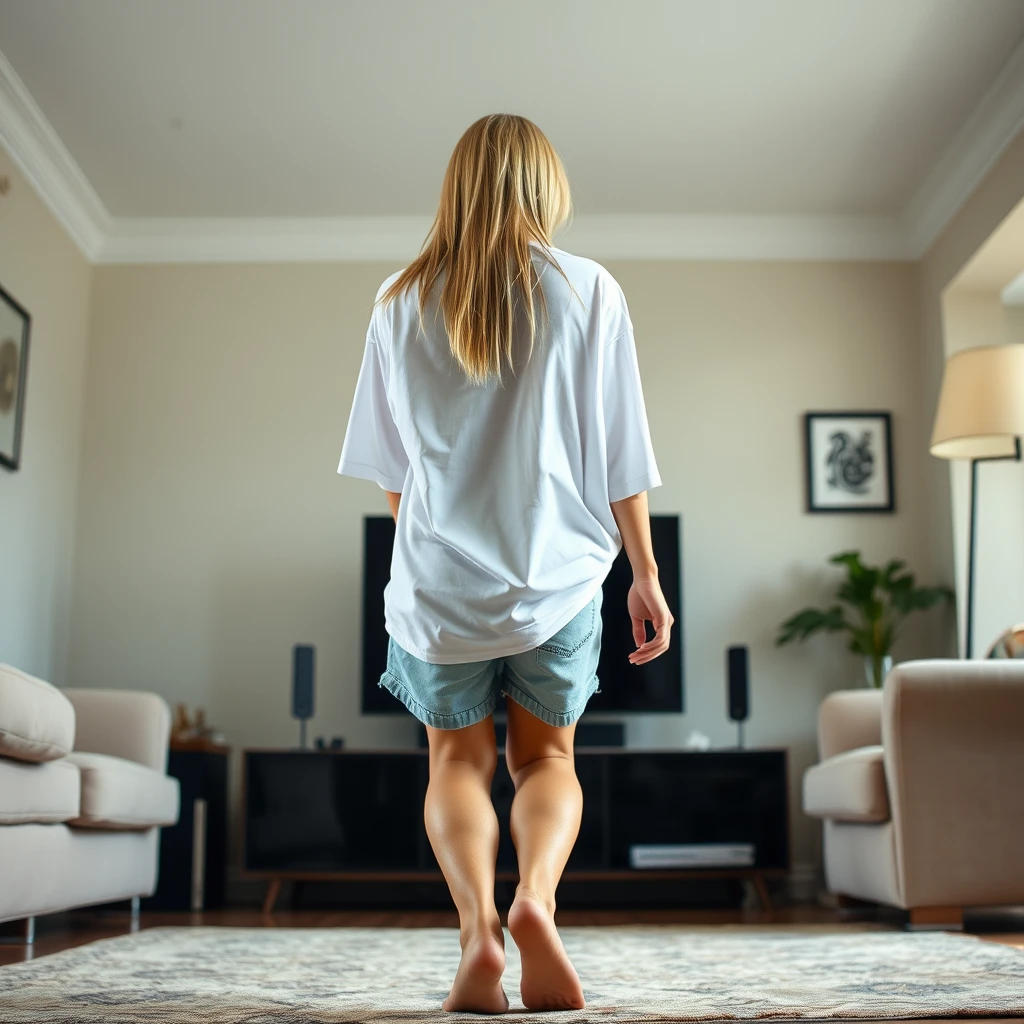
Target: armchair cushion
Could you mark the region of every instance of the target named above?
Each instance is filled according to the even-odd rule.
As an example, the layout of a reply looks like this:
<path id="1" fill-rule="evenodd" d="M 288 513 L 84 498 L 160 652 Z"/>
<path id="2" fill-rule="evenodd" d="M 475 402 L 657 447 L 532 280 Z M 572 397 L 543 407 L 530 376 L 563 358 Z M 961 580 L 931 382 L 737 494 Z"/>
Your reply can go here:
<path id="1" fill-rule="evenodd" d="M 803 779 L 803 799 L 805 812 L 810 815 L 837 821 L 879 823 L 889 820 L 890 811 L 887 793 L 882 745 L 864 747 L 837 754 L 808 769 Z"/>
<path id="2" fill-rule="evenodd" d="M 132 761 L 101 754 L 74 752 L 67 759 L 79 768 L 81 776 L 81 813 L 69 823 L 74 826 L 91 828 L 140 829 L 173 824 L 177 821 L 179 806 L 179 785 L 177 780 L 158 771 Z"/>
<path id="3" fill-rule="evenodd" d="M 74 746 L 76 720 L 74 707 L 59 689 L 8 665 L 0 664 L 0 755 L 26 762 L 41 762 L 54 760 L 66 756 Z"/>
<path id="4" fill-rule="evenodd" d="M 42 763 L 30 763 L 0 758 L 0 825 L 11 825 L 27 823 L 56 823 L 69 821 L 79 815 L 81 786 L 78 768 L 64 758 Z"/>

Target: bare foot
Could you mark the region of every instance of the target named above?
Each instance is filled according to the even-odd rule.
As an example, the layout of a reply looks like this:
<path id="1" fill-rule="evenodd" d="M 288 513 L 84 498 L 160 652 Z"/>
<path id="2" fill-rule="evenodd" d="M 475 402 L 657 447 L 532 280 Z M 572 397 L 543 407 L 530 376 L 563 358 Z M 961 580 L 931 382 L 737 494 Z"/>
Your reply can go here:
<path id="1" fill-rule="evenodd" d="M 518 889 L 508 915 L 509 932 L 521 952 L 522 970 L 521 995 L 524 1006 L 531 1010 L 582 1009 L 586 1005 L 577 973 L 567 955 L 555 926 L 553 912 L 535 894 L 523 889 Z"/>
<path id="2" fill-rule="evenodd" d="M 459 967 L 449 995 L 442 1003 L 442 1009 L 450 1012 L 503 1013 L 508 1010 L 509 1004 L 501 984 L 501 979 L 505 964 L 503 937 L 498 926 L 498 933 L 486 930 L 462 936 L 462 955 Z"/>

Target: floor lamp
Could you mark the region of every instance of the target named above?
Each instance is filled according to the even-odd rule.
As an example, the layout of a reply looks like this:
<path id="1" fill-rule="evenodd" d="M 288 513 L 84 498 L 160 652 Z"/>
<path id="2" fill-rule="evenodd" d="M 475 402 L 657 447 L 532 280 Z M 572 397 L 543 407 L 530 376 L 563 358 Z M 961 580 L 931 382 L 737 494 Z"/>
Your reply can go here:
<path id="1" fill-rule="evenodd" d="M 1024 433 L 1024 344 L 1007 344 L 966 349 L 950 357 L 946 364 L 930 448 L 932 454 L 943 459 L 966 459 L 970 461 L 970 479 L 965 657 L 973 656 L 973 636 L 976 536 L 976 506 L 979 462 L 1021 460 L 1021 437 Z"/>

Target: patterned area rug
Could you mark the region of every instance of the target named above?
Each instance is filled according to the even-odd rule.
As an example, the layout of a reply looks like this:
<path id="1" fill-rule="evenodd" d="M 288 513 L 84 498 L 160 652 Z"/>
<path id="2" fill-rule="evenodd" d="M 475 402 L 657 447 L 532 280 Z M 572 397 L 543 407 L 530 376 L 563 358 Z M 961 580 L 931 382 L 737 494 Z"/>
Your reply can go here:
<path id="1" fill-rule="evenodd" d="M 582 978 L 589 1007 L 582 1011 L 536 1014 L 525 1012 L 518 998 L 518 961 L 511 941 L 505 983 L 513 1009 L 503 1020 L 552 1024 L 595 1022 L 850 1019 L 1024 1015 L 1024 951 L 962 936 L 892 932 L 814 933 L 769 929 L 706 929 L 636 926 L 565 929 L 564 940 Z M 412 1024 L 450 1017 L 439 1009 L 458 962 L 458 933 L 451 929 L 363 929 L 167 927 L 100 941 L 25 963 L 0 968 L 0 1019 L 7 1024 L 94 1024 L 194 1024 L 346 1024 L 378 1022 Z"/>

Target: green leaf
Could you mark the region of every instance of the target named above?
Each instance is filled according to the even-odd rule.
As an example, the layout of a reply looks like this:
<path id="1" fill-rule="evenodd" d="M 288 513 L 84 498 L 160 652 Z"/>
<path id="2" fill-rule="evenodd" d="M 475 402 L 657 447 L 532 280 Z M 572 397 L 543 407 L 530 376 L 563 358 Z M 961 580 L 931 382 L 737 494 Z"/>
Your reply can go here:
<path id="1" fill-rule="evenodd" d="M 848 570 L 851 575 L 855 575 L 863 571 L 863 566 L 859 551 L 848 551 L 832 556 L 829 560 L 830 564 L 842 565 L 846 565 Z"/>
<path id="2" fill-rule="evenodd" d="M 795 640 L 801 641 L 818 632 L 836 632 L 848 627 L 841 609 L 838 605 L 826 610 L 814 609 L 809 608 L 797 613 L 783 623 L 776 639 L 776 645 L 781 646 Z"/>
<path id="3" fill-rule="evenodd" d="M 904 569 L 906 564 L 903 560 L 895 559 L 889 562 L 884 569 L 881 575 L 881 581 L 883 586 L 888 587 L 892 586 L 896 578 L 898 573 Z"/>
<path id="4" fill-rule="evenodd" d="M 863 566 L 859 561 L 859 557 L 851 558 L 843 563 L 848 567 L 847 579 L 839 585 L 836 592 L 839 599 L 855 607 L 861 607 L 872 599 L 880 575 L 878 570 Z"/>
<path id="5" fill-rule="evenodd" d="M 916 610 L 927 610 L 941 603 L 951 603 L 954 599 L 954 594 L 949 588 L 942 586 L 928 587 L 913 588 L 893 595 L 893 605 L 904 615 Z"/>

